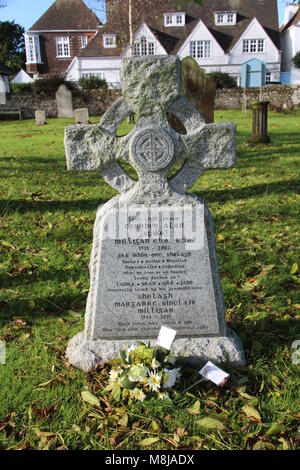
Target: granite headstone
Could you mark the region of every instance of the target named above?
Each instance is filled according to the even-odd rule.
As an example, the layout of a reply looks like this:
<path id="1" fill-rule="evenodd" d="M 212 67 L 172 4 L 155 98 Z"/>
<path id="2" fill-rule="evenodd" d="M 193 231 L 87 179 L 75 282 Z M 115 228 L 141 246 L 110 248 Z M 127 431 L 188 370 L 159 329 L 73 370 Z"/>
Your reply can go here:
<path id="1" fill-rule="evenodd" d="M 40 109 L 35 111 L 35 115 L 36 125 L 39 126 L 44 126 L 46 123 L 47 125 L 46 114 L 45 110 L 40 110 Z"/>
<path id="2" fill-rule="evenodd" d="M 206 169 L 229 168 L 236 164 L 236 127 L 231 123 L 205 124 L 204 118 L 181 93 L 182 79 L 181 62 L 176 57 L 132 57 L 124 60 L 122 71 L 122 97 L 113 104 L 97 126 L 70 126 L 65 131 L 65 144 L 68 170 L 101 170 L 104 179 L 121 194 L 97 210 L 90 267 L 90 290 L 86 307 L 85 330 L 74 337 L 69 343 L 66 354 L 70 363 L 86 371 L 101 362 L 119 356 L 119 351 L 141 340 L 155 344 L 161 326 L 165 325 L 178 331 L 174 344 L 174 354 L 182 354 L 187 362 L 198 364 L 205 360 L 230 363 L 236 366 L 244 365 L 245 361 L 242 344 L 236 334 L 227 327 L 225 320 L 225 308 L 217 261 L 213 219 L 208 209 L 199 198 L 186 192 Z M 136 114 L 136 125 L 129 134 L 121 138 L 116 138 L 116 131 L 131 111 Z M 166 115 L 168 111 L 175 115 L 186 129 L 186 135 L 180 134 L 170 127 Z M 120 165 L 119 161 L 128 161 L 138 173 L 138 182 L 132 179 Z M 168 178 L 170 170 L 182 159 L 185 164 L 172 179 Z"/>
<path id="3" fill-rule="evenodd" d="M 75 109 L 74 113 L 75 123 L 78 124 L 89 124 L 89 113 L 88 108 L 77 108 L 79 109 Z"/>
<path id="4" fill-rule="evenodd" d="M 57 113 L 58 118 L 73 118 L 73 106 L 72 93 L 63 83 L 58 89 L 56 93 Z"/>

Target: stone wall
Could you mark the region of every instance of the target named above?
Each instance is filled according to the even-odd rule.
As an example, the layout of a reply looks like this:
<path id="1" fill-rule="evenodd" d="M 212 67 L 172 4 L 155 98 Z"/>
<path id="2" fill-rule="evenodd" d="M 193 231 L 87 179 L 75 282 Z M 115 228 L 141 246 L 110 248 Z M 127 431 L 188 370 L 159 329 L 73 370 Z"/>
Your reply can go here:
<path id="1" fill-rule="evenodd" d="M 35 110 L 39 109 L 46 110 L 46 117 L 57 117 L 57 112 L 56 99 L 53 97 L 49 98 L 43 94 L 37 94 L 30 92 L 21 92 L 17 93 L 7 94 L 7 103 L 3 106 L 0 105 L 0 111 L 1 113 L 1 108 L 7 110 L 21 109 L 24 118 L 34 118 Z M 95 90 L 87 93 L 81 93 L 75 92 L 73 95 L 73 104 L 75 110 L 77 108 L 88 107 L 90 115 L 102 115 L 114 101 L 120 97 L 120 92 L 113 90 Z"/>
<path id="2" fill-rule="evenodd" d="M 292 110 L 295 108 L 300 107 L 300 86 L 274 85 L 264 87 L 263 92 L 263 100 L 270 101 L 270 109 L 274 109 L 279 111 L 284 110 Z M 217 90 L 215 105 L 215 109 L 242 109 L 244 91 L 241 87 L 235 89 L 229 89 Z M 251 88 L 246 91 L 248 105 L 253 102 L 259 101 L 260 95 L 260 88 Z"/>
<path id="3" fill-rule="evenodd" d="M 34 118 L 35 109 L 42 109 L 46 111 L 47 117 L 57 117 L 57 112 L 56 101 L 54 97 L 50 98 L 42 94 L 23 93 L 7 94 L 7 103 L 0 108 L 7 109 L 21 109 L 23 114 L 24 118 Z M 88 107 L 90 115 L 100 115 L 104 113 L 113 102 L 121 96 L 119 91 L 111 90 L 97 90 L 86 93 L 81 93 L 75 92 L 73 98 L 74 109 L 84 107 Z M 263 91 L 263 100 L 268 100 L 271 102 L 270 109 L 280 110 L 291 110 L 300 107 L 300 86 L 290 86 L 276 85 L 265 87 Z M 243 102 L 243 89 L 238 88 L 234 89 L 222 90 L 217 90 L 215 109 L 241 109 Z M 247 100 L 248 104 L 259 100 L 260 92 L 258 88 L 247 89 Z"/>

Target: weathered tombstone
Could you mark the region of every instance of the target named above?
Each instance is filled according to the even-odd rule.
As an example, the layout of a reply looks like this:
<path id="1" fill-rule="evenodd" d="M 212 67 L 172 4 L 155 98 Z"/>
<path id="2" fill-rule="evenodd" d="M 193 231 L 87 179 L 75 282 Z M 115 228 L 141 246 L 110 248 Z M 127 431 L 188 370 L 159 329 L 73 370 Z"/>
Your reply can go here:
<path id="1" fill-rule="evenodd" d="M 119 356 L 119 351 L 141 340 L 154 344 L 162 324 L 174 328 L 178 333 L 174 346 L 174 354 L 182 354 L 188 362 L 195 364 L 207 359 L 239 366 L 245 363 L 242 344 L 234 332 L 228 329 L 225 320 L 225 308 L 217 261 L 213 219 L 208 209 L 199 198 L 186 193 L 206 168 L 230 168 L 236 164 L 236 127 L 231 123 L 205 124 L 203 117 L 181 93 L 182 70 L 180 60 L 174 57 L 131 57 L 124 61 L 122 71 L 123 96 L 111 106 L 97 126 L 70 126 L 65 131 L 65 144 L 68 170 L 102 170 L 102 175 L 110 185 L 121 193 L 99 209 L 96 218 L 90 268 L 90 290 L 87 303 L 85 330 L 70 341 L 66 353 L 70 363 L 88 372 L 98 363 Z M 135 128 L 126 137 L 116 138 L 116 130 L 130 112 L 135 112 L 137 120 Z M 167 110 L 180 119 L 187 131 L 186 135 L 179 134 L 169 126 L 166 116 Z M 119 164 L 120 160 L 129 162 L 138 172 L 139 182 L 131 179 Z M 169 170 L 184 158 L 185 164 L 172 179 L 168 179 Z"/>
<path id="2" fill-rule="evenodd" d="M 74 114 L 74 116 L 76 124 L 89 124 L 89 112 L 87 108 L 78 108 L 80 109 L 75 109 Z"/>
<path id="3" fill-rule="evenodd" d="M 214 123 L 214 111 L 216 91 L 216 84 L 205 72 L 192 57 L 185 57 L 182 62 L 183 77 L 181 93 L 190 101 L 199 112 L 203 114 L 206 123 Z"/>
<path id="4" fill-rule="evenodd" d="M 58 118 L 73 118 L 73 106 L 72 93 L 63 83 L 58 89 L 56 93 L 57 110 L 57 114 Z"/>
<path id="5" fill-rule="evenodd" d="M 251 107 L 253 111 L 253 122 L 252 137 L 247 141 L 252 144 L 261 143 L 269 143 L 272 141 L 268 135 L 268 105 L 271 104 L 267 101 L 261 101 L 252 104 Z"/>
<path id="6" fill-rule="evenodd" d="M 6 77 L 0 74 L 0 105 L 5 105 L 7 102 L 6 92 L 7 92 L 5 80 Z"/>
<path id="7" fill-rule="evenodd" d="M 37 110 L 35 111 L 35 115 L 36 125 L 38 126 L 42 126 L 46 124 L 47 124 L 46 115 L 46 114 L 45 110 Z"/>

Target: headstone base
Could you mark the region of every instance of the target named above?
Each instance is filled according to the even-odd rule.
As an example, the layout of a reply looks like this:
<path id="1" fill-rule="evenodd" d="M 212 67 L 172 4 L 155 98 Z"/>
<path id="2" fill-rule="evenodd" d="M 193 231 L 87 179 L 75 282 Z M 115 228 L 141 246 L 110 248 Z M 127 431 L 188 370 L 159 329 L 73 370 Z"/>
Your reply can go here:
<path id="1" fill-rule="evenodd" d="M 208 337 L 186 338 L 179 338 L 173 343 L 172 351 L 175 355 L 184 357 L 184 362 L 188 365 L 196 367 L 203 365 L 203 363 L 209 360 L 217 364 L 227 364 L 233 367 L 244 367 L 246 362 L 242 344 L 239 338 L 233 331 L 228 328 L 226 337 Z M 95 341 L 90 341 L 86 340 L 85 332 L 81 332 L 70 341 L 66 352 L 66 356 L 70 364 L 86 372 L 88 372 L 99 364 L 110 360 L 119 356 L 120 351 L 138 343 L 137 339 L 119 340 L 109 340 L 99 339 Z M 152 346 L 156 346 L 156 340 L 142 339 L 141 341 Z"/>

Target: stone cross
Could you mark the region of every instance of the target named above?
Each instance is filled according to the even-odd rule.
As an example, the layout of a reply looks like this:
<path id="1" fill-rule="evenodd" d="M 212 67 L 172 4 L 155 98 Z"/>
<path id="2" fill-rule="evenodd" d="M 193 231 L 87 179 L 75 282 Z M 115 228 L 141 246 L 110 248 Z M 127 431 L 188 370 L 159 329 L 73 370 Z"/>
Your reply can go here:
<path id="1" fill-rule="evenodd" d="M 231 123 L 206 124 L 203 117 L 181 93 L 182 72 L 180 59 L 174 57 L 153 56 L 149 57 L 133 57 L 124 60 L 122 71 L 122 95 L 105 114 L 97 126 L 78 125 L 66 128 L 65 145 L 68 170 L 100 170 L 106 181 L 121 194 L 97 210 L 90 267 L 91 282 L 86 311 L 85 330 L 70 341 L 66 354 L 70 363 L 86 371 L 99 363 L 117 356 L 120 351 L 140 340 L 154 342 L 163 323 L 177 331 L 177 338 L 174 344 L 174 354 L 183 354 L 188 361 L 198 363 L 206 359 L 221 362 L 227 360 L 234 365 L 243 365 L 245 361 L 242 345 L 235 333 L 228 329 L 225 320 L 225 307 L 217 262 L 213 220 L 209 211 L 200 199 L 186 192 L 206 169 L 234 167 L 236 160 L 236 127 Z M 204 233 L 202 249 L 189 250 L 185 245 L 187 239 L 183 235 L 166 240 L 162 238 L 163 246 L 159 246 L 148 232 L 155 226 L 156 220 L 152 208 L 159 206 L 169 215 L 172 228 L 196 225 L 196 231 Z M 137 209 L 140 214 L 146 214 L 145 224 L 140 224 L 139 219 L 126 216 L 126 226 L 143 227 L 145 232 L 138 241 L 140 245 L 133 243 L 130 235 L 107 238 L 105 230 L 122 205 Z M 179 213 L 187 204 L 203 212 L 204 217 L 196 223 L 183 221 Z M 136 116 L 136 125 L 125 137 L 117 137 L 117 129 L 132 111 Z M 121 161 L 130 163 L 138 173 L 138 181 L 133 180 L 122 168 Z M 183 133 L 176 132 L 169 124 L 170 117 L 178 119 Z M 169 178 L 170 170 L 180 162 L 184 162 L 173 178 Z"/>
<path id="2" fill-rule="evenodd" d="M 236 165 L 236 129 L 233 123 L 221 123 L 206 125 L 203 117 L 186 98 L 181 96 L 181 61 L 175 57 L 161 58 L 136 58 L 124 60 L 122 72 L 123 86 L 123 96 L 106 113 L 98 126 L 67 127 L 65 135 L 65 145 L 68 170 L 94 170 L 101 169 L 103 177 L 113 188 L 122 193 L 131 189 L 137 184 L 125 172 L 118 162 L 121 160 L 126 161 L 133 165 L 139 174 L 139 183 L 143 192 L 151 189 L 153 181 L 163 189 L 167 184 L 171 190 L 183 192 L 190 188 L 202 173 L 204 169 L 229 168 Z M 120 138 L 116 136 L 117 129 L 131 111 L 137 115 L 137 124 L 127 136 Z M 186 129 L 186 135 L 180 135 L 170 127 L 167 117 L 167 112 L 176 116 Z M 170 169 L 180 160 L 186 161 L 180 172 L 170 181 L 167 177 Z"/>

